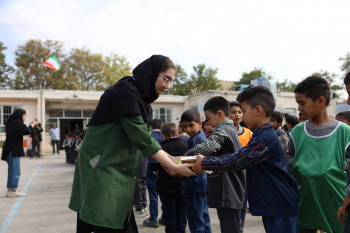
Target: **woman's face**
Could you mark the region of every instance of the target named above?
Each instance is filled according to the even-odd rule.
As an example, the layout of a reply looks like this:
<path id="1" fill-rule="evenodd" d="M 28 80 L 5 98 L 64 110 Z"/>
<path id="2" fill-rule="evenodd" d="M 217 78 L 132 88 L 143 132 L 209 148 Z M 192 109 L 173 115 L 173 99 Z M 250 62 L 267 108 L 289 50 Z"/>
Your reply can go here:
<path id="1" fill-rule="evenodd" d="M 169 69 L 165 72 L 161 72 L 160 71 L 161 75 L 158 75 L 155 85 L 155 89 L 157 94 L 159 95 L 165 90 L 169 88 L 170 81 L 171 82 L 173 82 L 175 74 L 175 70 L 171 68 L 172 69 Z"/>
<path id="2" fill-rule="evenodd" d="M 23 114 L 22 117 L 22 121 L 25 122 L 26 118 L 26 114 Z"/>

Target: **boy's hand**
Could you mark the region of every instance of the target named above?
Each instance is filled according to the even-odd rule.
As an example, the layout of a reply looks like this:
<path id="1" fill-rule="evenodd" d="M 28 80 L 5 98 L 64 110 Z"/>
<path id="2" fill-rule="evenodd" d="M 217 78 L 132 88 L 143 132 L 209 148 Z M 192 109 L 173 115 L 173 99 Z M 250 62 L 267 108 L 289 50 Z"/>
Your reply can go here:
<path id="1" fill-rule="evenodd" d="M 197 155 L 197 160 L 195 164 L 193 165 L 192 170 L 193 170 L 198 174 L 203 173 L 203 168 L 201 164 L 204 157 L 203 155 Z"/>
<path id="2" fill-rule="evenodd" d="M 181 164 L 176 166 L 176 170 L 172 171 L 171 172 L 173 176 L 176 176 L 181 175 L 187 177 L 194 176 L 198 175 L 189 168 L 193 167 L 193 164 Z"/>
<path id="3" fill-rule="evenodd" d="M 343 215 L 344 217 L 343 212 L 343 207 L 339 207 L 338 209 L 337 218 L 339 222 L 344 223 L 347 221 L 343 219 Z"/>

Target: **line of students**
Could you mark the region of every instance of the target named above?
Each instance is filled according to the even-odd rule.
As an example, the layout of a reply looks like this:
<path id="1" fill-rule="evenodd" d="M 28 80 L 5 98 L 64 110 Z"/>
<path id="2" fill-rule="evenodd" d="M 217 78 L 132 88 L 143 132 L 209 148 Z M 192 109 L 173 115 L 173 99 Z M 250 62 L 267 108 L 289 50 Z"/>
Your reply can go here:
<path id="1" fill-rule="evenodd" d="M 66 156 L 66 163 L 69 164 L 75 164 L 79 150 L 80 147 L 84 138 L 85 132 L 84 130 L 80 130 L 82 131 L 78 131 L 73 134 L 66 134 L 65 137 L 66 137 L 63 142 L 62 145 L 62 146 L 65 150 Z"/>
<path id="2" fill-rule="evenodd" d="M 186 155 L 195 155 L 199 153 L 198 159 L 193 168 L 200 175 L 196 177 L 185 178 L 184 192 L 186 201 L 187 218 L 191 232 L 211 232 L 207 206 L 216 208 L 220 222 L 221 232 L 239 232 L 241 223 L 238 217 L 243 207 L 245 188 L 244 169 L 247 173 L 248 198 L 252 215 L 261 216 L 266 232 L 314 232 L 321 230 L 327 232 L 343 232 L 345 226 L 340 222 L 347 211 L 347 206 L 350 201 L 350 192 L 345 196 L 345 190 L 348 179 L 344 170 L 349 169 L 349 157 L 350 127 L 330 117 L 327 112 L 327 107 L 330 101 L 330 91 L 328 83 L 322 78 L 312 75 L 297 85 L 295 92 L 298 109 L 303 115 L 308 120 L 295 126 L 290 132 L 287 153 L 283 151 L 280 141 L 271 121 L 275 104 L 272 94 L 266 87 L 252 87 L 241 92 L 237 98 L 243 111 L 245 124 L 254 132 L 247 145 L 241 148 L 233 122 L 228 119 L 228 103 L 223 97 L 214 97 L 205 104 L 204 109 L 207 122 L 214 128 L 210 137 L 207 140 L 201 129 L 201 123 L 198 111 L 188 110 L 181 115 L 181 121 L 186 132 L 190 137 Z M 209 170 L 215 172 L 208 175 L 202 170 Z M 348 86 L 350 94 L 350 77 Z M 348 225 L 344 232 L 348 232 Z M 337 221 L 337 210 L 339 217 Z M 344 196 L 345 200 L 342 207 Z"/>

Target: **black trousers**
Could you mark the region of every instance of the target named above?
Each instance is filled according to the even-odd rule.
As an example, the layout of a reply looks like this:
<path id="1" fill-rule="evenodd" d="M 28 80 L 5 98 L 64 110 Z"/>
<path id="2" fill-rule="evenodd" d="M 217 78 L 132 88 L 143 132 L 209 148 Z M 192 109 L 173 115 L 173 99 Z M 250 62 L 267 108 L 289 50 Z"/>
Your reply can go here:
<path id="1" fill-rule="evenodd" d="M 240 215 L 241 217 L 241 211 L 240 209 L 222 208 L 217 208 L 217 212 L 220 223 L 220 225 L 221 233 L 240 233 L 241 221 Z"/>
<path id="2" fill-rule="evenodd" d="M 138 233 L 138 231 L 136 223 L 134 216 L 133 211 L 131 211 L 131 215 L 130 220 L 128 223 L 126 218 L 123 229 L 116 229 L 104 227 L 95 226 L 82 221 L 79 217 L 79 214 L 77 214 L 77 228 L 76 233 L 92 233 L 90 232 L 99 233 Z"/>
<path id="3" fill-rule="evenodd" d="M 57 140 L 51 140 L 52 147 L 53 149 L 53 153 L 55 153 L 55 143 L 56 145 L 57 153 L 59 153 L 60 144 L 59 146 L 60 143 L 59 142 L 61 141 Z"/>

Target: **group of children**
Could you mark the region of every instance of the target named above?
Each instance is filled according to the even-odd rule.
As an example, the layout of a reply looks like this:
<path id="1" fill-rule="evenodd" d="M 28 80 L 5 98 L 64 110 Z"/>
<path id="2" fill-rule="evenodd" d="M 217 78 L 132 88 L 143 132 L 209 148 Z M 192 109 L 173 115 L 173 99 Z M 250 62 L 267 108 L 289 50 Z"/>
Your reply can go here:
<path id="1" fill-rule="evenodd" d="M 85 135 L 85 130 L 79 130 L 81 131 L 77 131 L 73 134 L 66 134 L 62 146 L 65 150 L 66 156 L 66 163 L 69 164 L 73 164 L 73 166 L 76 162 L 77 157 L 79 150 L 80 147 Z"/>
<path id="2" fill-rule="evenodd" d="M 301 233 L 315 233 L 319 230 L 339 233 L 343 232 L 347 206 L 350 202 L 350 187 L 346 197 L 345 192 L 348 181 L 345 170 L 350 170 L 350 126 L 341 122 L 350 123 L 350 113 L 337 114 L 336 120 L 328 115 L 327 110 L 330 100 L 330 89 L 326 80 L 316 76 L 311 76 L 299 83 L 294 91 L 299 111 L 307 121 L 297 124 L 296 117 L 291 116 L 286 118 L 287 132 L 280 130 L 282 119 L 281 113 L 275 112 L 275 101 L 273 95 L 267 88 L 259 86 L 247 88 L 238 95 L 237 102 L 228 103 L 224 97 L 212 97 L 204 106 L 205 124 L 212 127 L 212 131 L 206 135 L 202 130 L 202 123 L 199 112 L 191 109 L 182 114 L 179 127 L 180 137 L 175 123 L 165 123 L 159 132 L 163 140 L 160 144 L 164 150 L 173 156 L 197 156 L 197 160 L 192 169 L 199 175 L 186 178 L 172 176 L 159 164 L 154 164 L 149 168 L 157 175 L 156 188 L 162 202 L 163 219 L 167 232 L 185 232 L 186 220 L 192 233 L 211 233 L 208 207 L 217 209 L 221 232 L 242 232 L 244 217 L 248 198 L 251 215 L 262 216 L 263 224 L 266 232 Z M 344 80 L 350 97 L 350 73 Z M 344 232 L 350 232 L 350 220 Z M 241 126 L 242 116 L 246 127 Z"/>

